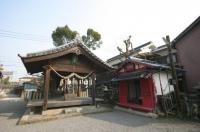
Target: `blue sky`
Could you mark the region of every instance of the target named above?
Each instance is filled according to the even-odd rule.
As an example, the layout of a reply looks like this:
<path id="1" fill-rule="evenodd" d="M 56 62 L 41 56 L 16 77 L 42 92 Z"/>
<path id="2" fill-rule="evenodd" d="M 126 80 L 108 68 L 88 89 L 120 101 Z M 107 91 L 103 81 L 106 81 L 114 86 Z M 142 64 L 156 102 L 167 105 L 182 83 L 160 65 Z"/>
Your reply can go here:
<path id="1" fill-rule="evenodd" d="M 115 47 L 119 46 L 123 47 L 122 41 L 128 37 L 129 34 L 133 36 L 132 40 L 134 47 L 149 41 L 153 41 L 154 44 L 158 46 L 164 44 L 161 38 L 166 35 L 170 35 L 172 39 L 175 37 L 185 28 L 200 15 L 200 7 L 199 9 L 200 2 L 197 0 L 183 1 L 185 0 L 166 0 L 168 1 L 154 0 L 152 1 L 144 0 L 137 1 L 131 0 L 67 0 L 12 0 L 0 0 L 0 46 L 1 50 L 0 55 L 0 63 L 5 65 L 6 70 L 14 71 L 14 75 L 13 79 L 26 75 L 26 71 L 22 63 L 17 54 L 25 55 L 26 53 L 43 50 L 54 47 L 52 43 L 51 34 L 54 29 L 58 26 L 63 26 L 67 24 L 70 28 L 77 31 L 81 34 L 85 34 L 87 29 L 88 28 L 92 28 L 101 33 L 103 42 L 104 42 L 101 48 L 93 52 L 104 60 L 105 60 L 119 53 L 118 52 Z M 19 33 L 35 35 L 38 41 L 10 38 L 6 37 L 1 33 L 5 30 Z"/>

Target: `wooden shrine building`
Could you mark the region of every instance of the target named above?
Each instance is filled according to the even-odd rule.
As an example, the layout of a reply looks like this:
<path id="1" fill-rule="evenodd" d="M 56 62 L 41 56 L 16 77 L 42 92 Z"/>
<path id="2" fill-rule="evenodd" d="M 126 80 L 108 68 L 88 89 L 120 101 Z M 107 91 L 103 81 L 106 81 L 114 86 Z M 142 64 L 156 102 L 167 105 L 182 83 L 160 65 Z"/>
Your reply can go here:
<path id="1" fill-rule="evenodd" d="M 44 88 L 42 92 L 43 94 L 43 100 L 40 106 L 43 106 L 43 110 L 46 110 L 48 107 L 48 99 L 59 99 L 62 97 L 62 101 L 71 100 L 75 100 L 82 97 L 92 97 L 91 101 L 94 105 L 95 99 L 95 87 L 96 75 L 100 73 L 108 71 L 113 68 L 100 59 L 95 55 L 79 40 L 75 40 L 64 45 L 48 50 L 34 53 L 30 53 L 25 56 L 19 56 L 21 59 L 28 73 L 31 74 L 42 72 L 44 76 Z M 61 107 L 63 106 L 58 106 Z"/>
<path id="2" fill-rule="evenodd" d="M 118 74 L 111 80 L 114 82 L 118 82 L 119 97 L 118 104 L 120 106 L 147 112 L 155 112 L 159 105 L 160 97 L 162 97 L 162 102 L 160 103 L 166 102 L 161 106 L 164 107 L 164 112 L 170 112 L 173 108 L 173 106 L 171 94 L 172 93 L 174 92 L 174 88 L 170 81 L 172 79 L 170 67 L 165 65 L 159 64 L 155 62 L 143 59 L 135 58 L 136 57 L 132 57 L 123 62 L 123 63 L 118 69 L 116 74 Z M 180 74 L 182 73 L 182 69 L 176 69 Z"/>

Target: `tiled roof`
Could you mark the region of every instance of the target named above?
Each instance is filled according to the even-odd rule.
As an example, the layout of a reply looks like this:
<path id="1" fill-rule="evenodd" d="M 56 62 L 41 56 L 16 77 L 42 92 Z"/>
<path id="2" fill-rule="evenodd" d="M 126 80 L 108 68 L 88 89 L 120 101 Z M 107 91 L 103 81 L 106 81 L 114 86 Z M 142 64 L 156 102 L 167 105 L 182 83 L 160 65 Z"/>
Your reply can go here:
<path id="1" fill-rule="evenodd" d="M 24 57 L 22 58 L 26 58 L 37 57 L 47 55 L 56 53 L 72 48 L 78 46 L 82 47 L 86 52 L 98 61 L 107 66 L 110 68 L 114 68 L 107 63 L 102 60 L 93 53 L 92 53 L 88 47 L 84 45 L 82 41 L 80 40 L 75 39 L 75 40 L 72 41 L 63 45 L 47 50 L 41 51 L 39 52 L 29 53 Z"/>

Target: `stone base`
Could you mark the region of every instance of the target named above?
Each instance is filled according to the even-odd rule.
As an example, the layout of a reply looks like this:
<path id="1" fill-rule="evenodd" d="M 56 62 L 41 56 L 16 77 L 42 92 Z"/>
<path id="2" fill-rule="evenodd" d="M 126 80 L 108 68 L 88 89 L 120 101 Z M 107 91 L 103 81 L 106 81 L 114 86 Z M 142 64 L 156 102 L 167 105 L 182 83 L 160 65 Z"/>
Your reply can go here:
<path id="1" fill-rule="evenodd" d="M 77 96 L 76 94 L 65 94 L 64 97 L 65 100 L 72 100 L 78 97 Z"/>
<path id="2" fill-rule="evenodd" d="M 65 110 L 64 112 L 64 109 L 54 109 L 50 110 L 42 111 L 42 115 L 45 116 L 52 116 L 62 114 L 64 114 Z"/>
<path id="3" fill-rule="evenodd" d="M 65 108 L 55 109 L 47 110 L 42 112 L 42 115 L 36 114 L 34 115 L 30 114 L 30 111 L 25 112 L 25 113 L 22 117 L 18 124 L 21 125 L 35 123 L 43 121 L 48 121 L 56 119 L 64 118 L 69 117 L 82 115 L 89 114 L 100 113 L 105 112 L 109 112 L 113 110 L 110 108 L 104 107 L 100 107 L 96 108 L 95 106 L 78 106 L 80 107 L 75 107 Z"/>
<path id="4" fill-rule="evenodd" d="M 158 118 L 158 115 L 157 114 L 148 112 L 149 113 L 139 111 L 133 110 L 129 108 L 125 108 L 117 106 L 116 105 L 114 109 L 120 111 L 129 113 L 142 116 L 154 118 Z"/>

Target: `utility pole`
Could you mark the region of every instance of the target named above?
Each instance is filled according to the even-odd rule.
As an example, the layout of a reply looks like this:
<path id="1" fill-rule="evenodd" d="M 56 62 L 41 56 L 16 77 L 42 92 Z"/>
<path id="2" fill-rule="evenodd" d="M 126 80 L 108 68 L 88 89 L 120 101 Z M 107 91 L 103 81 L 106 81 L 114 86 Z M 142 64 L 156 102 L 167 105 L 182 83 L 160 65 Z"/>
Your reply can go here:
<path id="1" fill-rule="evenodd" d="M 164 37 L 163 36 L 163 40 L 168 48 L 168 51 L 170 63 L 172 74 L 172 82 L 174 87 L 176 98 L 177 110 L 177 112 L 180 116 L 181 112 L 180 114 L 181 110 L 180 97 L 180 92 L 179 88 L 178 83 L 177 75 L 174 62 L 173 59 L 172 48 L 170 40 L 170 38 L 167 34 L 166 38 Z"/>

